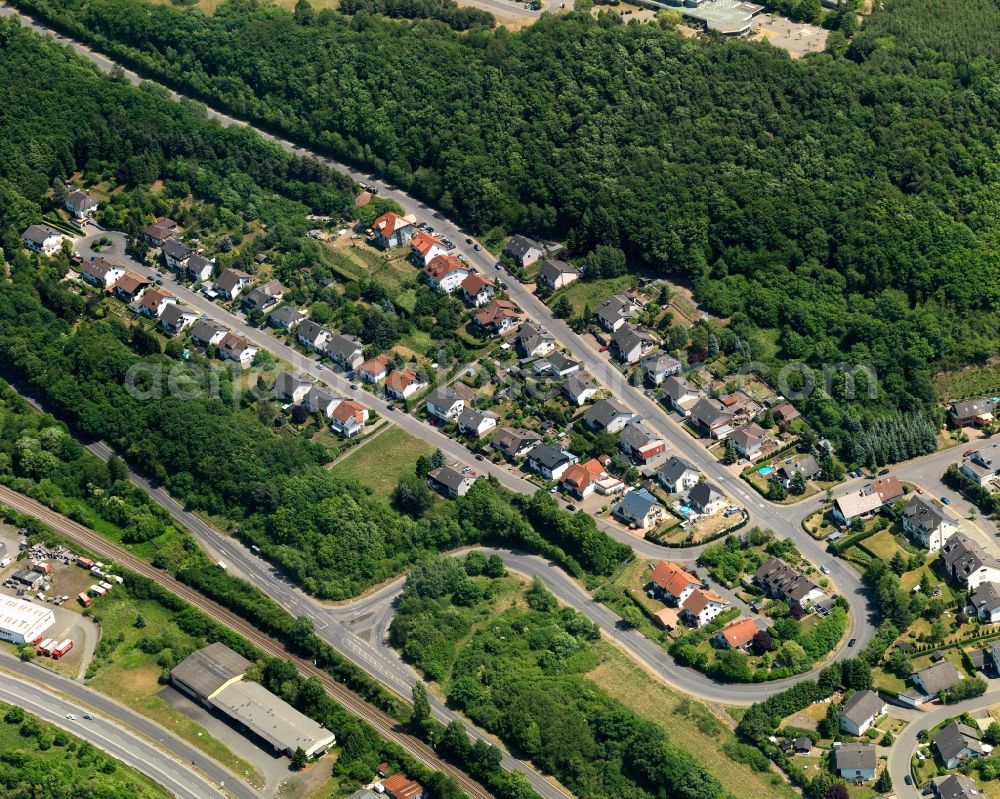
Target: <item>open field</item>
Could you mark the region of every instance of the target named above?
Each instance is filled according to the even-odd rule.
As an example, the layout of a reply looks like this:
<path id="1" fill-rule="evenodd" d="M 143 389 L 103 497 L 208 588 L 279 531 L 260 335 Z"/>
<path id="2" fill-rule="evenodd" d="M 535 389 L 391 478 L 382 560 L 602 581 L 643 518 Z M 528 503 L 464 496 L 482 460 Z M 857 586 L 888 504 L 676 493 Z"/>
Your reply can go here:
<path id="1" fill-rule="evenodd" d="M 624 275 L 619 277 L 592 281 L 578 280 L 555 294 L 555 299 L 566 298 L 572 307 L 575 315 L 581 315 L 587 305 L 593 313 L 609 295 L 626 290 L 637 281 L 637 277 L 630 275 Z"/>
<path id="2" fill-rule="evenodd" d="M 943 400 L 948 401 L 984 396 L 995 396 L 1000 395 L 1000 364 L 992 364 L 984 366 L 970 367 L 958 371 L 938 373 L 931 381 L 938 397 Z"/>
<path id="3" fill-rule="evenodd" d="M 414 437 L 399 427 L 394 427 L 381 433 L 371 441 L 357 447 L 330 470 L 337 477 L 354 479 L 371 489 L 377 496 L 388 497 L 395 488 L 400 478 L 413 472 L 418 456 L 432 453 L 434 448 L 425 442 Z"/>

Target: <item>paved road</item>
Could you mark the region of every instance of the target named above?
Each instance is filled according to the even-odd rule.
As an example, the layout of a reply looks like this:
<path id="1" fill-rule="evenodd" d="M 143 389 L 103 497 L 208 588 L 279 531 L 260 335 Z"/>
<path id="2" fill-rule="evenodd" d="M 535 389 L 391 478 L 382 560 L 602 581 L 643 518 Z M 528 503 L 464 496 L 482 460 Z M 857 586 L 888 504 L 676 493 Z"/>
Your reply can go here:
<path id="1" fill-rule="evenodd" d="M 256 799 L 259 794 L 198 750 L 160 726 L 103 695 L 32 664 L 21 663 L 18 659 L 3 655 L 0 659 L 0 701 L 20 706 L 29 712 L 85 740 L 154 780 L 176 796 L 186 799 L 223 799 L 232 795 L 243 799 Z M 94 714 L 93 720 L 82 719 L 85 713 Z M 77 720 L 66 719 L 67 714 L 76 714 Z"/>

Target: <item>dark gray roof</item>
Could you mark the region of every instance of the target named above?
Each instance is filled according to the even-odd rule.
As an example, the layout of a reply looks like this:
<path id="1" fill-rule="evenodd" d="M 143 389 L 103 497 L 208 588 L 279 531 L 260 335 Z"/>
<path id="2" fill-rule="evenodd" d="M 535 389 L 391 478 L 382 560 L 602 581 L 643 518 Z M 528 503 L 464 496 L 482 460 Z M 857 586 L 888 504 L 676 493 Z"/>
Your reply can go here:
<path id="1" fill-rule="evenodd" d="M 313 386 L 309 391 L 304 402 L 313 408 L 325 410 L 328 406 L 338 398 L 335 395 L 323 387 Z"/>
<path id="2" fill-rule="evenodd" d="M 672 456 L 659 470 L 659 474 L 664 481 L 674 484 L 687 472 L 690 471 L 697 473 L 699 470 L 688 462 L 676 456 Z"/>
<path id="3" fill-rule="evenodd" d="M 928 532 L 937 530 L 946 519 L 945 515 L 937 508 L 923 497 L 915 494 L 907 503 L 903 510 L 903 514 L 913 526 Z"/>
<path id="4" fill-rule="evenodd" d="M 166 307 L 160 317 L 161 322 L 169 326 L 174 326 L 181 322 L 186 315 L 196 315 L 193 311 L 183 308 L 175 303 L 169 303 Z"/>
<path id="5" fill-rule="evenodd" d="M 876 753 L 874 747 L 869 744 L 860 744 L 843 744 L 832 751 L 835 764 L 836 771 L 874 769 L 876 765 Z"/>
<path id="6" fill-rule="evenodd" d="M 814 456 L 810 455 L 805 455 L 797 461 L 790 465 L 783 465 L 778 468 L 777 472 L 779 476 L 785 479 L 790 479 L 800 472 L 806 478 L 811 478 L 817 476 L 821 470 Z"/>
<path id="7" fill-rule="evenodd" d="M 614 511 L 620 515 L 630 518 L 641 518 L 647 515 L 651 509 L 663 505 L 653 495 L 644 489 L 633 490 L 624 495 Z"/>
<path id="8" fill-rule="evenodd" d="M 48 225 L 34 224 L 28 227 L 21 235 L 21 239 L 35 243 L 40 244 L 47 238 L 54 235 L 63 235 L 61 233 Z"/>
<path id="9" fill-rule="evenodd" d="M 956 533 L 949 538 L 941 548 L 941 559 L 956 578 L 962 579 L 975 572 L 984 566 L 1000 568 L 1000 564 L 995 557 L 986 553 L 981 547 L 962 533 Z"/>
<path id="10" fill-rule="evenodd" d="M 278 374 L 274 384 L 274 391 L 280 396 L 286 396 L 290 397 L 298 388 L 311 385 L 309 381 L 296 377 L 287 371 L 283 371 Z"/>
<path id="11" fill-rule="evenodd" d="M 97 199 L 85 191 L 77 189 L 66 196 L 65 204 L 78 212 L 82 212 L 94 208 L 99 204 Z"/>
<path id="12" fill-rule="evenodd" d="M 580 366 L 579 362 L 573 360 L 560 352 L 555 352 L 546 357 L 556 372 L 561 372 Z"/>
<path id="13" fill-rule="evenodd" d="M 615 419 L 621 415 L 634 416 L 631 412 L 615 399 L 609 398 L 597 402 L 586 411 L 583 416 L 585 422 L 592 427 L 599 429 L 604 429 Z"/>
<path id="14" fill-rule="evenodd" d="M 241 281 L 247 281 L 251 279 L 250 275 L 240 270 L 232 268 L 226 268 L 221 272 L 216 281 L 216 287 L 222 289 L 227 292 L 232 292 Z"/>
<path id="15" fill-rule="evenodd" d="M 960 419 L 978 415 L 992 413 L 994 410 L 994 403 L 992 399 L 988 398 L 979 398 L 953 403 L 951 407 L 951 411 L 955 417 Z"/>
<path id="16" fill-rule="evenodd" d="M 585 390 L 598 388 L 587 373 L 577 372 L 568 376 L 563 384 L 564 390 L 574 399 L 582 394 Z"/>
<path id="17" fill-rule="evenodd" d="M 209 259 L 198 253 L 192 253 L 188 259 L 187 267 L 190 272 L 195 273 L 201 272 L 205 266 L 210 266 L 214 268 L 214 263 Z"/>
<path id="18" fill-rule="evenodd" d="M 227 327 L 209 319 L 202 319 L 195 324 L 191 332 L 192 337 L 206 342 L 218 333 L 226 331 Z"/>
<path id="19" fill-rule="evenodd" d="M 519 451 L 526 445 L 532 442 L 537 442 L 541 441 L 541 436 L 532 431 L 518 429 L 506 427 L 501 427 L 497 431 L 492 440 L 494 446 L 506 451 L 515 452 Z"/>
<path id="20" fill-rule="evenodd" d="M 757 570 L 754 575 L 755 580 L 765 586 L 768 590 L 790 599 L 801 601 L 804 597 L 817 588 L 816 584 L 780 559 L 772 556 L 767 559 Z"/>
<path id="21" fill-rule="evenodd" d="M 450 467 L 445 466 L 431 471 L 428 476 L 435 481 L 453 491 L 457 491 L 466 479 L 474 479 L 470 476 L 468 477 L 464 474 Z"/>
<path id="22" fill-rule="evenodd" d="M 686 394 L 698 394 L 698 389 L 690 384 L 685 380 L 676 376 L 670 376 L 664 380 L 661 391 L 662 393 L 673 401 L 676 401 Z"/>
<path id="23" fill-rule="evenodd" d="M 312 320 L 304 320 L 299 326 L 297 330 L 297 336 L 309 341 L 315 341 L 320 334 L 326 332 L 328 335 L 330 331 Z"/>
<path id="24" fill-rule="evenodd" d="M 572 274 L 579 275 L 579 271 L 566 262 L 559 260 L 546 259 L 543 263 L 539 274 L 541 278 L 553 282 L 561 275 L 566 274 Z"/>
<path id="25" fill-rule="evenodd" d="M 528 454 L 528 458 L 543 467 L 551 470 L 568 462 L 572 459 L 557 446 L 552 445 L 540 444 L 532 449 Z"/>
<path id="26" fill-rule="evenodd" d="M 305 318 L 305 314 L 301 311 L 289 305 L 285 305 L 270 314 L 270 318 L 274 319 L 287 325 L 301 321 Z"/>
<path id="27" fill-rule="evenodd" d="M 251 662 L 220 642 L 216 642 L 194 652 L 171 670 L 171 677 L 181 682 L 202 698 L 208 699 L 227 682 L 244 674 L 250 666 Z"/>
<path id="28" fill-rule="evenodd" d="M 937 694 L 941 691 L 951 688 L 961 680 L 961 676 L 954 665 L 950 660 L 944 660 L 926 667 L 918 672 L 926 691 L 931 695 Z"/>
<path id="29" fill-rule="evenodd" d="M 523 258 L 530 250 L 535 249 L 541 251 L 542 248 L 540 244 L 522 235 L 514 235 L 504 250 L 517 259 Z"/>
<path id="30" fill-rule="evenodd" d="M 621 353 L 626 353 L 632 350 L 636 346 L 644 342 L 654 342 L 656 339 L 645 330 L 626 323 L 619 328 L 612 336 L 612 342 L 616 349 Z"/>
<path id="31" fill-rule="evenodd" d="M 757 443 L 761 442 L 766 438 L 767 434 L 763 428 L 755 423 L 752 423 L 739 428 L 730 434 L 733 443 L 745 449 L 750 447 Z"/>
<path id="32" fill-rule="evenodd" d="M 943 759 L 947 761 L 959 756 L 966 749 L 979 753 L 983 752 L 979 732 L 964 724 L 953 721 L 939 730 L 933 739 L 934 746 Z"/>
<path id="33" fill-rule="evenodd" d="M 552 337 L 543 330 L 525 322 L 517 336 L 517 343 L 527 355 L 545 340 L 552 340 Z"/>
<path id="34" fill-rule="evenodd" d="M 622 430 L 619 436 L 619 441 L 634 449 L 639 449 L 659 438 L 647 428 L 639 421 L 632 420 Z"/>
<path id="35" fill-rule="evenodd" d="M 488 418 L 497 419 L 496 414 L 488 411 L 484 412 L 468 406 L 459 414 L 457 421 L 460 426 L 478 429 L 479 425 Z"/>
<path id="36" fill-rule="evenodd" d="M 703 397 L 691 408 L 691 415 L 694 419 L 703 422 L 706 426 L 711 426 L 720 421 L 731 419 L 732 415 L 719 401 L 707 397 Z"/>
<path id="37" fill-rule="evenodd" d="M 449 408 L 457 401 L 462 399 L 453 386 L 442 386 L 434 389 L 428 396 L 427 401 L 441 408 Z"/>
<path id="38" fill-rule="evenodd" d="M 939 799 L 980 799 L 983 795 L 973 780 L 963 774 L 955 773 L 947 776 L 934 778 L 933 783 Z"/>
<path id="39" fill-rule="evenodd" d="M 885 705 L 885 701 L 873 690 L 864 690 L 855 692 L 841 707 L 841 717 L 849 720 L 860 726 L 880 712 Z"/>
<path id="40" fill-rule="evenodd" d="M 664 353 L 658 353 L 644 359 L 641 363 L 642 367 L 647 371 L 653 373 L 659 373 L 677 370 L 681 367 L 681 363 L 674 357 Z"/>
<path id="41" fill-rule="evenodd" d="M 983 582 L 977 588 L 971 598 L 972 602 L 977 608 L 982 607 L 992 610 L 1000 607 L 1000 584 L 993 582 Z"/>
<path id="42" fill-rule="evenodd" d="M 723 493 L 713 485 L 706 481 L 701 481 L 693 486 L 690 490 L 687 497 L 688 501 L 696 506 L 700 509 L 704 509 L 714 501 L 723 497 Z"/>
<path id="43" fill-rule="evenodd" d="M 193 252 L 192 248 L 183 242 L 175 239 L 169 239 L 163 243 L 161 249 L 164 254 L 178 260 L 182 261 L 187 259 L 191 256 Z"/>
<path id="44" fill-rule="evenodd" d="M 355 359 L 363 349 L 363 342 L 358 338 L 343 334 L 339 334 L 332 337 L 326 346 L 326 350 L 333 358 L 346 360 Z"/>

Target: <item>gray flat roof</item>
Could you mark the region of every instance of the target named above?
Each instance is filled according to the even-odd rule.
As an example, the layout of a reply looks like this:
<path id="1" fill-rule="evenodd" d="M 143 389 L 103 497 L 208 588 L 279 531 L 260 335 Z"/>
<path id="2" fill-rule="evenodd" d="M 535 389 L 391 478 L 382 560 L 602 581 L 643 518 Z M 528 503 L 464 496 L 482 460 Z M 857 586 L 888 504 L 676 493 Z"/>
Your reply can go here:
<path id="1" fill-rule="evenodd" d="M 208 699 L 227 682 L 244 674 L 251 664 L 248 660 L 220 642 L 216 642 L 196 651 L 186 658 L 171 671 L 171 677 L 182 683 L 204 699 Z"/>

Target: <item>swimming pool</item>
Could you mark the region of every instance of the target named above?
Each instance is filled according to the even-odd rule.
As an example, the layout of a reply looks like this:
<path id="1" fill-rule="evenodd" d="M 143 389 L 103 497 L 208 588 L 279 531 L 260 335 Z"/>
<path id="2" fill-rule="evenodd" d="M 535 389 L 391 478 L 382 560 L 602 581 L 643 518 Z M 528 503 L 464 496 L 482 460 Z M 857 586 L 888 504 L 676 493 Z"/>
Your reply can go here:
<path id="1" fill-rule="evenodd" d="M 687 516 L 691 514 L 691 508 L 685 505 L 679 505 L 679 511 L 682 515 Z"/>
<path id="2" fill-rule="evenodd" d="M 765 466 L 758 469 L 758 474 L 762 476 L 766 476 L 770 475 L 773 471 L 773 466 Z"/>

